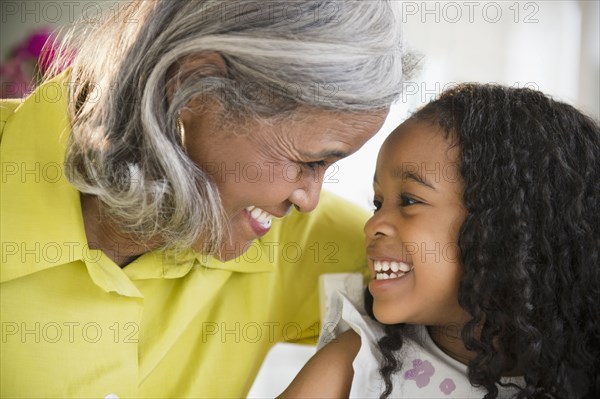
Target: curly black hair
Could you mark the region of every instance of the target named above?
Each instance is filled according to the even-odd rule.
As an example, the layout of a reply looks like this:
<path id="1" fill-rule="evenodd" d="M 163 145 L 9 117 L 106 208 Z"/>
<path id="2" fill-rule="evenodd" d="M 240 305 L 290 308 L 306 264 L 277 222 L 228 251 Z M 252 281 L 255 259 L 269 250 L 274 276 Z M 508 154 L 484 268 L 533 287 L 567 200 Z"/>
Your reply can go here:
<path id="1" fill-rule="evenodd" d="M 600 129 L 598 123 L 567 104 L 554 100 L 538 91 L 493 85 L 463 84 L 449 90 L 414 114 L 410 119 L 429 123 L 442 129 L 460 149 L 460 169 L 465 186 L 463 200 L 468 213 L 459 233 L 458 244 L 463 273 L 458 294 L 459 303 L 473 318 L 461 329 L 465 347 L 477 354 L 468 365 L 468 377 L 472 385 L 487 389 L 486 399 L 497 398 L 500 376 L 508 367 L 518 365 L 523 371 L 526 386 L 519 390 L 516 398 L 600 398 Z M 395 354 L 402 345 L 402 325 L 387 325 L 386 334 L 378 343 L 385 359 L 380 371 L 387 386 L 381 398 L 387 398 L 392 390 L 391 376 L 401 365 Z"/>

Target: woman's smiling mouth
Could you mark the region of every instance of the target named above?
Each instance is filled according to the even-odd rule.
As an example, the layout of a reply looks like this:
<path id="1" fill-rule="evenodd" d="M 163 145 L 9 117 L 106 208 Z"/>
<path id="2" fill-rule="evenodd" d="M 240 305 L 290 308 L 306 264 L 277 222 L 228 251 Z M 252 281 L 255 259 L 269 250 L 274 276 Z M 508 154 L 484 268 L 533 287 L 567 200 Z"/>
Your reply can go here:
<path id="1" fill-rule="evenodd" d="M 267 233 L 270 229 L 272 222 L 273 215 L 267 212 L 262 209 L 255 206 L 250 206 L 245 209 L 251 226 L 255 233 L 260 237 Z"/>

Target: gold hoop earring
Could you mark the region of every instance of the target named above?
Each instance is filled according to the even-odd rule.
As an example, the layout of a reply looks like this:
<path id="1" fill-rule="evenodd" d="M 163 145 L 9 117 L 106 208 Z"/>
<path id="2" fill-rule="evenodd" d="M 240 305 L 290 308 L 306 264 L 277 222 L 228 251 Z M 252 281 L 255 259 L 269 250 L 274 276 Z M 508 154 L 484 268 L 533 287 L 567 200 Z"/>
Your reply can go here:
<path id="1" fill-rule="evenodd" d="M 183 122 L 181 118 L 181 114 L 179 113 L 178 113 L 176 121 L 177 125 L 181 140 L 182 145 L 184 146 L 185 144 L 185 128 Z"/>

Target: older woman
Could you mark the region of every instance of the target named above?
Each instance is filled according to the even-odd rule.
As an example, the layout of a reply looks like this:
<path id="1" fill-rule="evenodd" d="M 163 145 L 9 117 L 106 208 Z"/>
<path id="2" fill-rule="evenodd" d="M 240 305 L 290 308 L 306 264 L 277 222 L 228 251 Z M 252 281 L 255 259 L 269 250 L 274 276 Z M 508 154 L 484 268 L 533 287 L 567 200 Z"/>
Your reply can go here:
<path id="1" fill-rule="evenodd" d="M 410 64 L 402 50 L 395 6 L 389 1 L 324 2 L 183 1 L 160 0 L 131 2 L 101 25 L 73 36 L 65 53 L 77 52 L 70 68 L 43 84 L 23 102 L 3 101 L 0 108 L 2 175 L 1 395 L 9 397 L 244 397 L 268 348 L 275 342 L 313 339 L 318 332 L 316 281 L 320 273 L 358 270 L 364 261 L 360 231 L 366 215 L 339 199 L 324 195 L 316 212 L 305 215 L 316 208 L 325 171 L 330 164 L 356 151 L 380 128 L 391 102 L 399 93 Z"/>

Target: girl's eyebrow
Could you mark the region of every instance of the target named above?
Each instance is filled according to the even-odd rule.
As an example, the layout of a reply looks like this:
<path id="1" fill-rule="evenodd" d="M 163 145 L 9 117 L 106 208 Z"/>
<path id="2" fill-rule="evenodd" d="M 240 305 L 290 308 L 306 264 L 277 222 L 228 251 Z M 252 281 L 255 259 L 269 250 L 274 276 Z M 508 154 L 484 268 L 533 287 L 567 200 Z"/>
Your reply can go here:
<path id="1" fill-rule="evenodd" d="M 432 190 L 437 191 L 435 187 L 416 171 L 408 170 L 403 169 L 405 168 L 397 168 L 392 171 L 392 176 L 397 179 L 412 180 Z"/>
<path id="2" fill-rule="evenodd" d="M 396 179 L 412 180 L 424 186 L 437 192 L 438 190 L 430 183 L 417 172 L 404 170 L 400 167 L 396 168 L 392 171 L 392 177 Z M 378 184 L 377 174 L 374 173 L 373 184 Z"/>

